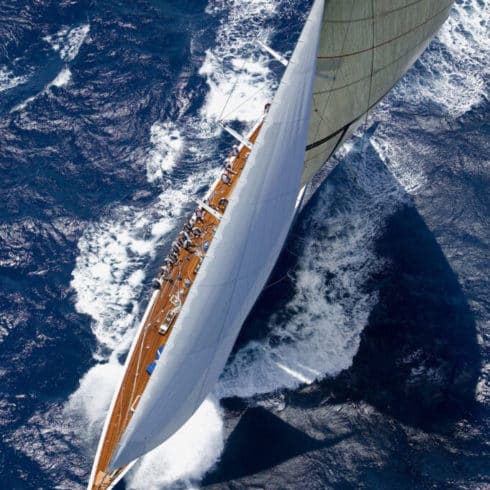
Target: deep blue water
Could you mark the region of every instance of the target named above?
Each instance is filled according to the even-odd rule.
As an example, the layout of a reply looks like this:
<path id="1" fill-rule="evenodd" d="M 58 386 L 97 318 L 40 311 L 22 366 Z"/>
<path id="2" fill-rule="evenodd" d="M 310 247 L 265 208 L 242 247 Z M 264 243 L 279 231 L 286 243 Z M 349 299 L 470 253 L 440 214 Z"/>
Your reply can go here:
<path id="1" fill-rule="evenodd" d="M 214 398 L 181 440 L 144 463 L 120 488 L 183 488 L 190 483 L 212 488 L 481 488 L 490 487 L 489 454 L 490 359 L 489 302 L 489 124 L 488 5 L 481 0 L 458 1 L 448 25 L 398 86 L 367 120 L 362 130 L 337 157 L 339 164 L 300 215 L 268 286 L 244 326 Z M 295 43 L 308 0 L 257 0 L 246 5 L 217 1 L 50 1 L 0 0 L 0 471 L 2 489 L 82 488 L 88 477 L 104 411 L 153 276 L 176 230 L 198 195 L 203 195 L 231 141 L 215 124 L 231 87 L 240 93 L 225 106 L 225 114 L 241 103 L 237 129 L 248 127 L 277 82 L 282 69 L 262 56 L 254 43 L 257 31 L 279 50 L 288 53 Z M 266 90 L 249 100 L 263 86 Z"/>

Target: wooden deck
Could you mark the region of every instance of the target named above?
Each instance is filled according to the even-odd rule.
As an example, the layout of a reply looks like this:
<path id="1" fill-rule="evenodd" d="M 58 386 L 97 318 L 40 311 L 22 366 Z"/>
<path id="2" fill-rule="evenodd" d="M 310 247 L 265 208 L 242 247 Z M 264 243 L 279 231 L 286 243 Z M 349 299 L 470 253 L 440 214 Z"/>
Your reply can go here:
<path id="1" fill-rule="evenodd" d="M 156 358 L 157 350 L 166 344 L 180 311 L 198 272 L 200 266 L 219 224 L 219 218 L 225 211 L 227 203 L 246 164 L 250 149 L 242 145 L 237 156 L 227 157 L 228 168 L 215 183 L 208 194 L 203 206 L 199 205 L 193 216 L 189 219 L 173 244 L 165 265 L 161 269 L 157 279 L 161 285 L 155 298 L 146 313 L 143 326 L 126 366 L 125 374 L 120 386 L 106 430 L 102 435 L 103 441 L 99 449 L 100 453 L 95 472 L 95 480 L 90 490 L 107 490 L 124 470 L 124 467 L 108 474 L 108 466 L 116 448 L 134 412 L 150 378 L 146 369 Z M 249 141 L 254 143 L 261 128 L 260 122 L 249 137 Z M 165 356 L 165 351 L 160 355 Z"/>

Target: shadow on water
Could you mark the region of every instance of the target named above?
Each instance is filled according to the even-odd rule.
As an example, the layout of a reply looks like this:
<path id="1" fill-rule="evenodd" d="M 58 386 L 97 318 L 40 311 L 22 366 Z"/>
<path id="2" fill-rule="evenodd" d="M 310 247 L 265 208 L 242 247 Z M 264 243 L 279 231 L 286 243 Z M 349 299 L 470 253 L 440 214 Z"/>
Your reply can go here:
<path id="1" fill-rule="evenodd" d="M 328 391 L 338 402 L 362 400 L 405 423 L 434 431 L 456 420 L 473 407 L 481 362 L 476 333 L 475 319 L 456 275 L 448 262 L 433 233 L 428 227 L 409 197 L 373 149 L 369 148 L 365 156 L 374 174 L 383 175 L 384 187 L 395 189 L 402 203 L 388 218 L 374 244 L 375 254 L 387 263 L 380 272 L 374 274 L 365 286 L 367 290 L 377 292 L 378 300 L 361 335 L 360 345 L 351 367 L 333 378 L 328 378 L 321 382 L 321 389 Z M 331 175 L 334 185 L 341 186 L 350 178 L 342 164 Z M 262 304 L 268 304 L 272 311 L 270 298 L 262 298 Z"/>
<path id="2" fill-rule="evenodd" d="M 457 419 L 473 407 L 480 366 L 479 350 L 477 342 L 475 321 L 457 277 L 451 268 L 436 240 L 415 207 L 403 206 L 389 218 L 383 233 L 376 243 L 376 253 L 388 261 L 389 266 L 371 280 L 379 292 L 379 300 L 371 312 L 368 323 L 361 336 L 361 344 L 351 367 L 335 378 L 324 380 L 323 386 L 332 391 L 338 401 L 363 400 L 405 423 L 434 431 Z"/>
<path id="3" fill-rule="evenodd" d="M 396 421 L 433 433 L 450 434 L 456 421 L 478 414 L 475 394 L 481 362 L 477 341 L 475 319 L 457 277 L 431 231 L 400 185 L 371 147 L 366 155 L 374 174 L 381 175 L 389 189 L 397 188 L 402 203 L 386 221 L 374 244 L 376 255 L 387 263 L 382 270 L 372 275 L 365 287 L 369 292 L 377 292 L 378 299 L 370 314 L 361 336 L 359 349 L 350 367 L 334 377 L 328 377 L 304 389 L 287 393 L 288 410 L 295 410 L 303 418 L 305 410 L 321 411 L 324 417 L 329 417 L 329 408 L 348 403 L 360 406 L 367 403 Z M 284 443 L 276 432 L 260 425 L 268 418 L 261 412 L 252 412 L 243 424 L 254 436 L 243 431 L 240 424 L 227 442 L 221 461 L 204 482 L 219 482 L 260 471 L 312 450 L 318 442 L 312 442 L 303 434 Z M 319 204 L 317 195 L 308 205 L 296 226 L 266 288 L 247 320 L 235 348 L 239 348 L 252 339 L 263 339 L 270 328 L 272 315 L 280 315 L 294 294 L 294 282 L 287 272 L 298 264 L 294 251 L 302 246 L 294 243 L 296 235 L 302 236 L 306 227 L 311 225 L 310 216 Z M 336 167 L 329 179 L 341 194 L 356 192 L 349 169 L 349 162 Z M 224 403 L 233 407 L 240 400 L 230 399 Z M 271 447 L 267 449 L 257 447 L 258 441 Z M 268 437 L 256 436 L 263 433 Z M 289 429 L 292 435 L 296 429 Z"/>
<path id="4" fill-rule="evenodd" d="M 315 450 L 330 447 L 352 436 L 351 434 L 329 437 L 319 440 L 311 437 L 262 407 L 254 407 L 246 410 L 233 431 L 227 439 L 226 449 L 217 468 L 206 476 L 202 482 L 203 486 L 211 485 L 237 479 L 260 472 L 302 454 Z"/>

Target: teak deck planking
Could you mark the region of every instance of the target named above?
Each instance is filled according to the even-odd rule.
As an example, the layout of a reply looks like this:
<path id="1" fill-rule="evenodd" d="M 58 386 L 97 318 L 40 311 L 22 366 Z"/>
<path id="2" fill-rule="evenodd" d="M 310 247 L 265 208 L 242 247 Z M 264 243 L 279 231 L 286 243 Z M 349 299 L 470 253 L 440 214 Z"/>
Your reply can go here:
<path id="1" fill-rule="evenodd" d="M 219 224 L 219 220 L 209 212 L 204 212 L 203 221 L 194 225 L 200 228 L 202 234 L 198 237 L 193 237 L 192 246 L 189 251 L 179 246 L 178 259 L 166 276 L 149 312 L 125 371 L 107 429 L 97 465 L 95 481 L 92 490 L 106 490 L 125 467 L 107 473 L 108 466 L 116 448 L 132 416 L 132 408 L 137 409 L 137 404 L 148 383 L 150 376 L 146 371 L 147 366 L 155 359 L 157 350 L 167 342 L 179 313 L 176 313 L 166 334 L 159 334 L 159 327 L 176 307 L 175 303 L 180 301 L 180 310 L 194 281 L 203 258 Z M 220 198 L 229 199 L 246 164 L 250 149 L 243 144 L 238 154 L 231 162 L 233 174 L 228 172 L 232 182 L 225 184 L 220 178 L 211 190 L 206 204 L 222 215 L 227 207 L 219 206 Z M 255 142 L 262 125 L 260 122 L 249 137 L 251 143 Z M 187 288 L 184 283 L 187 278 L 191 283 Z M 208 247 L 203 247 L 207 241 Z M 161 356 L 165 356 L 164 350 Z"/>

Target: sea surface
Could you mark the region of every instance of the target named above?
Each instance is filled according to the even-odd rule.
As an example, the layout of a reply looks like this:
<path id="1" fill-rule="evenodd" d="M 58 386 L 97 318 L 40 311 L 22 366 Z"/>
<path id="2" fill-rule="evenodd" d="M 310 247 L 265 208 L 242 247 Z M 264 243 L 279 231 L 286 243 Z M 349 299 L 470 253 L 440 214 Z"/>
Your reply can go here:
<path id="1" fill-rule="evenodd" d="M 198 488 L 223 489 L 415 489 L 490 489 L 490 196 L 490 19 L 490 6 L 485 0 L 457 0 L 446 25 L 416 64 L 337 155 L 338 165 L 299 216 L 268 286 L 248 318 L 215 391 L 176 436 L 145 457 L 118 488 L 141 490 Z M 216 123 L 222 118 L 243 132 L 252 125 L 274 92 L 283 69 L 256 46 L 258 38 L 289 57 L 311 2 L 307 0 L 110 0 L 0 0 L 0 489 L 83 489 L 88 478 L 101 426 L 139 317 L 144 310 L 153 278 L 183 220 L 216 176 L 232 142 Z"/>

